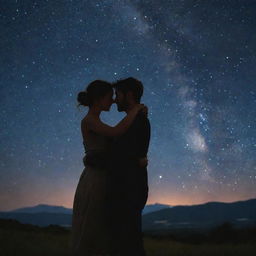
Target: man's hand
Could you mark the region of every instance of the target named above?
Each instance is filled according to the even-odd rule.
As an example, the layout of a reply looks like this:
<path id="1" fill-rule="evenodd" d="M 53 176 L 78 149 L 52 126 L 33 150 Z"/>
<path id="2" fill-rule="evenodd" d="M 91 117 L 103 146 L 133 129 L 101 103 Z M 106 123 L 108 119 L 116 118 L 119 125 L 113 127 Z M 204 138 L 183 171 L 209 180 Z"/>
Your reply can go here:
<path id="1" fill-rule="evenodd" d="M 140 158 L 139 161 L 139 165 L 142 169 L 143 168 L 147 167 L 148 163 L 148 161 L 147 157 L 143 157 L 145 158 Z"/>

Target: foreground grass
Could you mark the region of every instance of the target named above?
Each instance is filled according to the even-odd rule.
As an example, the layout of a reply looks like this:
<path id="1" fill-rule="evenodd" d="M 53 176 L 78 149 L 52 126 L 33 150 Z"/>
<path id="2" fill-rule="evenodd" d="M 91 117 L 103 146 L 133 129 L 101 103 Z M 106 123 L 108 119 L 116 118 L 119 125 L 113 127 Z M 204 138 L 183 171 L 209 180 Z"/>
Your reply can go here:
<path id="1" fill-rule="evenodd" d="M 240 244 L 234 244 L 230 243 L 218 244 L 207 243 L 199 244 L 193 244 L 177 242 L 170 240 L 158 240 L 149 238 L 145 238 L 145 247 L 147 252 L 147 256 L 241 256 L 251 256 L 255 255 L 256 249 L 256 245 L 248 243 Z"/>
<path id="2" fill-rule="evenodd" d="M 64 256 L 69 255 L 69 245 L 68 247 L 69 240 L 69 236 L 70 236 L 69 232 L 58 233 L 31 231 L 0 230 L 0 255 L 3 256 L 24 256 L 49 256 L 60 255 Z"/>
<path id="3" fill-rule="evenodd" d="M 22 228 L 0 228 L 0 255 L 3 256 L 48 256 L 66 256 L 70 255 L 69 247 L 70 235 L 70 231 L 56 227 L 42 228 L 31 226 L 22 227 Z M 256 249 L 256 245 L 255 241 L 234 243 L 229 242 L 221 243 L 204 242 L 195 244 L 187 242 L 183 242 L 175 241 L 170 238 L 159 238 L 146 236 L 144 242 L 147 253 L 148 256 L 225 256 L 250 256 L 255 255 Z"/>

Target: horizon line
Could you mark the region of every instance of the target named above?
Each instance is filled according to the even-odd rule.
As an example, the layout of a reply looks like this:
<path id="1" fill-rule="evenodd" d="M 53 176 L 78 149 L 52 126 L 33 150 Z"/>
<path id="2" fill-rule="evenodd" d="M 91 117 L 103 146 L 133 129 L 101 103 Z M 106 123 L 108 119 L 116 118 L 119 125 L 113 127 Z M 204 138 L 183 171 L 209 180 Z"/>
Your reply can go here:
<path id="1" fill-rule="evenodd" d="M 256 197 L 247 199 L 240 200 L 242 199 L 235 201 L 207 201 L 203 203 L 187 204 L 182 204 L 174 205 L 163 203 L 156 202 L 152 203 L 149 203 L 144 206 L 154 205 L 158 204 L 163 205 L 174 207 L 181 206 L 194 206 L 206 204 L 211 203 L 235 203 L 239 202 L 248 201 L 256 199 Z M 70 208 L 66 206 L 60 205 L 56 205 L 44 203 L 39 203 L 35 205 L 25 206 L 20 207 L 12 209 L 6 210 L 0 210 L 0 211 L 5 212 L 12 211 L 24 208 L 31 208 L 42 205 L 56 207 L 62 207 L 66 209 L 73 210 L 73 206 L 72 208 Z"/>

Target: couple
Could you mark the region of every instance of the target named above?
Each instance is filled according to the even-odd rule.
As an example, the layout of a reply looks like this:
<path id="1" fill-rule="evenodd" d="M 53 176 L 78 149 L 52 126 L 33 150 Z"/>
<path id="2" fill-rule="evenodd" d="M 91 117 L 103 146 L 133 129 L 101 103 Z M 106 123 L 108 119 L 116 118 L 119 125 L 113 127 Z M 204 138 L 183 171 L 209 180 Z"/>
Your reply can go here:
<path id="1" fill-rule="evenodd" d="M 145 256 L 141 227 L 142 211 L 146 203 L 148 194 L 147 169 L 147 155 L 150 137 L 150 125 L 147 115 L 147 108 L 140 101 L 143 91 L 143 86 L 141 82 L 131 77 L 116 82 L 113 84 L 99 80 L 94 81 L 89 84 L 86 90 L 79 93 L 77 99 L 80 104 L 89 108 L 88 112 L 81 122 L 81 128 L 86 155 L 83 159 L 85 167 L 80 177 L 75 194 L 73 205 L 72 228 L 71 240 L 72 252 L 74 256 L 112 255 L 119 256 Z M 102 122 L 100 118 L 101 111 L 109 111 L 113 103 L 117 104 L 118 112 L 125 111 L 127 115 L 116 125 L 112 127 Z M 115 91 L 115 100 L 113 100 L 113 87 Z"/>

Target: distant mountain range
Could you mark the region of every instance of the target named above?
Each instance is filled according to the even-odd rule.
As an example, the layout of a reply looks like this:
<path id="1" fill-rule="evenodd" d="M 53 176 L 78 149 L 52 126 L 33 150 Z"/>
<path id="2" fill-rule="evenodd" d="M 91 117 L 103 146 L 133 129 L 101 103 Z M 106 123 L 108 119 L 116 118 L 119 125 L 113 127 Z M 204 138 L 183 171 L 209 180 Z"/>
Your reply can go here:
<path id="1" fill-rule="evenodd" d="M 42 204 L 39 204 L 39 205 L 28 207 L 21 208 L 10 211 L 8 212 L 19 213 L 55 213 L 72 214 L 72 209 L 63 207 L 64 206 L 58 206 Z"/>
<path id="2" fill-rule="evenodd" d="M 256 226 L 256 199 L 250 199 L 252 200 L 234 202 L 232 203 L 210 202 L 205 204 L 188 206 L 179 206 L 173 207 L 169 209 L 163 209 L 156 212 L 149 213 L 143 216 L 143 230 L 158 230 L 178 228 L 209 228 L 220 225 L 226 222 L 230 223 L 235 227 L 239 227 Z"/>
<path id="3" fill-rule="evenodd" d="M 250 200 L 231 203 L 211 202 L 204 204 L 188 206 L 176 206 L 172 207 L 168 205 L 159 204 L 147 205 L 144 209 L 143 214 L 143 230 L 166 230 L 176 228 L 178 229 L 183 228 L 207 228 L 219 225 L 225 222 L 231 222 L 235 227 L 252 226 L 256 226 L 256 199 L 252 199 Z M 31 224 L 41 226 L 55 225 L 66 226 L 71 226 L 72 214 L 72 209 L 67 208 L 60 206 L 54 206 L 41 204 L 33 207 L 20 208 L 12 211 L 4 212 L 0 212 L 0 218 L 5 219 L 14 219 L 25 224 Z"/>
<path id="4" fill-rule="evenodd" d="M 72 214 L 72 209 L 70 208 L 66 208 L 62 206 L 58 206 L 43 204 L 39 204 L 39 205 L 28 207 L 20 208 L 7 212 L 18 213 L 55 213 Z M 155 203 L 156 204 L 152 204 L 146 205 L 144 209 L 143 210 L 143 214 L 147 214 L 148 213 L 157 211 L 163 209 L 172 207 L 170 205 Z"/>
<path id="5" fill-rule="evenodd" d="M 17 220 L 22 223 L 27 224 L 31 224 L 41 226 L 47 226 L 52 224 L 56 225 L 65 226 L 71 226 L 71 222 L 72 208 L 66 208 L 62 206 L 58 206 L 43 204 L 38 205 L 29 207 L 20 208 L 10 211 L 0 212 L 0 218 L 7 219 L 13 219 Z M 159 210 L 172 207 L 164 204 L 157 204 L 146 205 L 143 210 L 143 214 L 157 211 Z"/>

